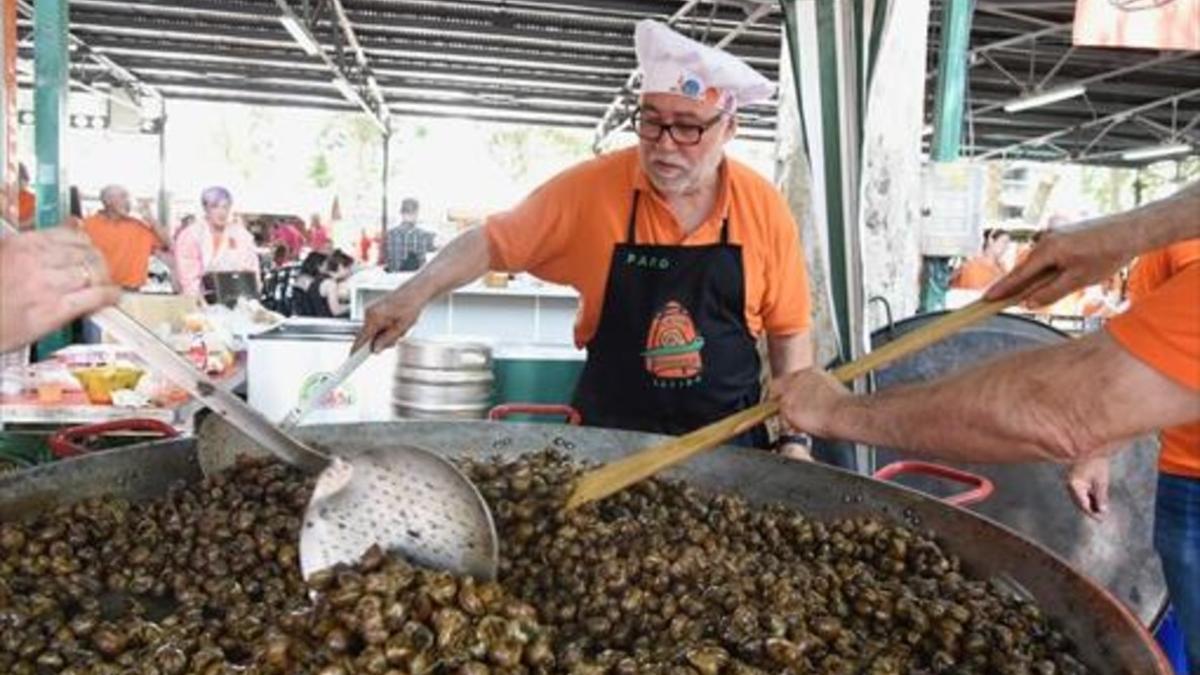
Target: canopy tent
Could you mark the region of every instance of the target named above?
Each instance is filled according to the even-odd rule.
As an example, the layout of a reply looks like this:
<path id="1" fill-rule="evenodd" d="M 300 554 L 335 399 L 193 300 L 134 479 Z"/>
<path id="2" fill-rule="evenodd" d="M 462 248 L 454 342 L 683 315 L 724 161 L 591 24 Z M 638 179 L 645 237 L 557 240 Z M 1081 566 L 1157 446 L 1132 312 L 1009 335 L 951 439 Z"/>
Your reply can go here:
<path id="1" fill-rule="evenodd" d="M 626 121 L 633 82 L 632 26 L 639 18 L 656 17 L 710 43 L 721 44 L 776 81 L 784 15 L 802 101 L 804 134 L 813 169 L 815 218 L 827 225 L 830 276 L 844 356 L 852 355 L 851 337 L 861 332 L 861 265 L 857 236 L 862 186 L 862 130 L 868 86 L 893 3 L 887 0 L 616 0 L 570 4 L 555 0 L 185 0 L 178 2 L 87 0 L 15 0 L 18 14 L 8 27 L 17 37 L 17 58 L 28 65 L 7 81 L 38 89 L 39 183 L 46 223 L 63 209 L 55 138 L 63 121 L 63 85 L 94 91 L 124 90 L 153 117 L 157 101 L 178 98 L 365 111 L 385 130 L 393 115 L 444 116 L 591 128 L 598 144 Z M 1200 111 L 1200 90 L 1179 89 L 1178 82 L 1200 80 L 1198 54 L 1074 48 L 1068 38 L 1074 1 L 934 0 L 930 14 L 931 55 L 953 36 L 941 19 L 950 3 L 969 6 L 966 71 L 964 155 L 981 158 L 1013 156 L 1122 164 L 1126 150 L 1170 138 L 1195 139 Z M 1059 82 L 1082 83 L 1087 95 L 1046 104 L 1019 116 L 1003 111 L 1007 100 Z M 774 102 L 746 109 L 742 127 L 749 137 L 773 139 L 776 114 Z"/>

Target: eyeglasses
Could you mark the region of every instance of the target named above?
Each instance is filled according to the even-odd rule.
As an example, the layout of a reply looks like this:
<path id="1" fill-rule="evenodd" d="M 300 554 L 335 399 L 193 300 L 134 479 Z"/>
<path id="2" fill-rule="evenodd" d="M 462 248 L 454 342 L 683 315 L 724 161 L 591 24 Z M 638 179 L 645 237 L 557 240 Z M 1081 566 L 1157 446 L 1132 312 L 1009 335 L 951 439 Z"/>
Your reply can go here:
<path id="1" fill-rule="evenodd" d="M 677 145 L 686 146 L 699 144 L 705 131 L 714 126 L 724 117 L 724 113 L 719 113 L 709 121 L 698 124 L 675 123 L 665 124 L 661 121 L 645 118 L 645 113 L 640 107 L 633 111 L 631 118 L 631 126 L 641 139 L 654 142 L 659 141 L 666 132 Z"/>

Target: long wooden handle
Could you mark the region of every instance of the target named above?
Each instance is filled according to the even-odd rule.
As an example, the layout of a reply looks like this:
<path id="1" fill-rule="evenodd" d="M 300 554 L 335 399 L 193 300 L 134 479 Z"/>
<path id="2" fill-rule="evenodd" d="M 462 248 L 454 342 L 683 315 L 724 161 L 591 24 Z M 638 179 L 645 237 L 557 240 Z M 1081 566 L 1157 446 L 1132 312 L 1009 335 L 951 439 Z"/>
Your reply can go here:
<path id="1" fill-rule="evenodd" d="M 641 451 L 586 473 L 580 478 L 566 504 L 568 510 L 615 493 L 740 434 L 756 426 L 779 412 L 779 402 L 772 399 L 664 443 Z M 978 301 L 944 316 L 919 329 L 910 332 L 861 358 L 837 368 L 831 374 L 841 382 L 848 383 L 870 371 L 911 354 L 967 327 L 995 315 L 1020 298 L 1012 298 L 995 301 Z"/>

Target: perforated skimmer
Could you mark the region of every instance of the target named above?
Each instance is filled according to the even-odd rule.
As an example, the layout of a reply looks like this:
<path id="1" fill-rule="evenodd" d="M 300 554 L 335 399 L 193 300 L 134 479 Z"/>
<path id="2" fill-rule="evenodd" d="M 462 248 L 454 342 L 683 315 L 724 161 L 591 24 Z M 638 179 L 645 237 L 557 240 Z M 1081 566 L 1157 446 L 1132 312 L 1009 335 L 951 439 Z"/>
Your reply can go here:
<path id="1" fill-rule="evenodd" d="M 354 562 L 373 545 L 400 553 L 415 563 L 488 580 L 495 578 L 498 562 L 498 540 L 489 509 L 475 486 L 448 460 L 420 448 L 399 443 L 387 449 L 339 456 L 305 445 L 280 429 L 236 396 L 219 387 L 139 323 L 119 309 L 107 308 L 91 316 L 165 376 L 200 400 L 250 440 L 281 459 L 310 472 L 320 472 L 305 515 L 300 544 L 301 569 L 304 577 L 339 562 Z M 204 468 L 221 465 L 219 461 L 205 461 L 204 452 L 228 453 L 239 447 L 238 440 L 207 442 L 202 437 L 200 464 Z"/>

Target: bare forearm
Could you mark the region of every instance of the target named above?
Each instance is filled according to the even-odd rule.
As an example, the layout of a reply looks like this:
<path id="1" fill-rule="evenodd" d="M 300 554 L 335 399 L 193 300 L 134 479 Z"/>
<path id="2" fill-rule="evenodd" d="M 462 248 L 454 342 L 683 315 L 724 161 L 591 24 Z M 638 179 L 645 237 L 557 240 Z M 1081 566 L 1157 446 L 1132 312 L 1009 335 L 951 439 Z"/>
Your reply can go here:
<path id="1" fill-rule="evenodd" d="M 1133 358 L 1103 332 L 1064 345 L 1008 356 L 936 383 L 896 389 L 867 397 L 847 397 L 831 417 L 828 435 L 876 445 L 896 447 L 950 460 L 1006 462 L 1047 460 L 1069 462 L 1102 455 L 1117 442 L 1160 428 L 1200 418 L 1200 394 L 1187 390 Z"/>
<path id="2" fill-rule="evenodd" d="M 1128 212 L 1117 214 L 1100 219 L 1098 226 L 1119 229 L 1128 237 L 1130 256 L 1163 247 L 1182 240 L 1200 238 L 1200 180 L 1167 198 L 1158 200 Z"/>
<path id="3" fill-rule="evenodd" d="M 460 235 L 451 242 L 415 276 L 402 287 L 419 295 L 424 303 L 474 280 L 483 275 L 489 269 L 489 256 L 487 239 L 483 228 L 474 228 Z"/>
<path id="4" fill-rule="evenodd" d="M 1049 420 L 1039 420 L 1029 407 L 1020 402 L 1023 394 L 1030 394 L 1035 384 L 1011 381 L 1000 368 L 985 366 L 970 373 L 934 384 L 897 388 L 874 395 L 848 398 L 830 420 L 831 426 L 824 435 L 884 447 L 893 447 L 937 458 L 960 461 L 1003 462 L 1056 459 L 1062 453 L 1058 444 L 1047 442 L 1041 434 Z"/>
<path id="5" fill-rule="evenodd" d="M 779 336 L 769 335 L 767 339 L 769 361 L 772 375 L 778 377 L 811 367 L 813 360 L 813 352 L 810 331 L 806 331 L 796 334 Z"/>
<path id="6" fill-rule="evenodd" d="M 145 227 L 153 233 L 158 241 L 159 248 L 166 250 L 170 250 L 172 241 L 169 229 L 165 224 L 158 222 L 148 210 L 144 210 L 140 213 L 140 217 Z"/>

